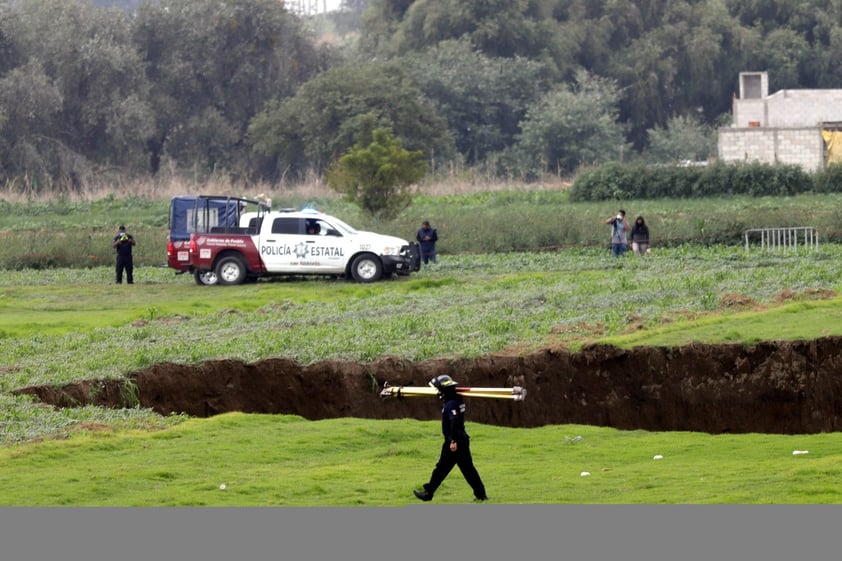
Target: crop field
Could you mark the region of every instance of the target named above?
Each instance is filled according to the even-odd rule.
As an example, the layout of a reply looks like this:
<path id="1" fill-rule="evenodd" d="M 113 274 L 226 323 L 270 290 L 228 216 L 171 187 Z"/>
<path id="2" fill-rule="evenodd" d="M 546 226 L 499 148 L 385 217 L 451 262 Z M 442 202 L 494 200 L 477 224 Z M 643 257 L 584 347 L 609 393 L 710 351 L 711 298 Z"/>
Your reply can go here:
<path id="1" fill-rule="evenodd" d="M 740 245 L 686 243 L 656 248 L 650 256 L 614 258 L 604 246 L 551 248 L 539 251 L 441 253 L 439 262 L 409 277 L 367 285 L 328 279 L 280 279 L 233 287 L 199 287 L 191 279 L 149 262 L 136 267 L 136 285 L 113 285 L 110 265 L 0 271 L 0 505 L 260 505 L 339 506 L 403 504 L 428 473 L 438 442 L 436 422 L 342 420 L 311 422 L 292 417 L 232 414 L 210 419 L 160 415 L 138 407 L 117 410 L 92 407 L 53 409 L 13 392 L 25 386 L 118 378 L 162 361 L 195 365 L 222 357 L 250 362 L 272 357 L 289 358 L 303 365 L 334 358 L 365 363 L 387 355 L 418 362 L 443 357 L 474 357 L 496 352 L 521 353 L 555 345 L 575 350 L 588 343 L 603 342 L 619 346 L 684 344 L 691 341 L 745 343 L 776 339 L 806 339 L 842 334 L 839 266 L 842 246 L 826 242 L 817 250 L 765 251 Z M 805 437 L 631 432 L 572 426 L 517 429 L 475 425 L 478 464 L 496 484 L 496 501 L 518 503 L 839 502 L 834 479 L 842 460 L 842 442 L 835 433 Z M 682 456 L 680 471 L 654 481 L 652 456 Z M 721 483 L 698 490 L 691 481 L 718 476 L 696 472 L 703 457 L 724 474 Z M 465 502 L 456 472 L 449 481 L 443 502 Z M 291 459 L 311 450 L 310 469 L 291 475 Z M 738 459 L 741 448 L 750 449 L 758 471 L 749 473 Z M 529 464 L 514 465 L 511 454 L 528 433 L 530 444 L 520 452 Z M 531 475 L 543 485 L 520 485 L 518 492 L 502 490 Z M 391 478 L 391 484 L 370 485 L 368 471 Z M 107 481 L 123 481 L 129 472 L 138 482 L 114 487 Z M 792 465 L 782 472 L 778 463 L 759 459 L 775 457 Z M 790 456 L 797 449 L 811 450 L 804 458 Z M 583 434 L 582 446 L 564 439 Z M 559 444 L 545 449 L 536 443 L 549 440 Z M 331 481 L 348 481 L 339 492 Z M 141 491 L 152 484 L 155 494 Z"/>

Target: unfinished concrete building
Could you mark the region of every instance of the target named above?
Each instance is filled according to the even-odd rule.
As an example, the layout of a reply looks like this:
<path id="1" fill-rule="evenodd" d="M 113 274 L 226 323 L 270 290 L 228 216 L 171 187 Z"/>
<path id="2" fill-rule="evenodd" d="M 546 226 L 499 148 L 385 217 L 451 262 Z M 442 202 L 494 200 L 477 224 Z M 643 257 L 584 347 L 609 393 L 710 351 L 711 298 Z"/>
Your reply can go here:
<path id="1" fill-rule="evenodd" d="M 829 163 L 842 161 L 842 90 L 795 89 L 780 90 L 772 95 L 768 95 L 768 77 L 766 72 L 742 72 L 739 76 L 739 97 L 735 94 L 732 108 L 733 120 L 731 126 L 720 128 L 718 132 L 718 158 L 727 162 L 754 162 L 796 164 L 808 171 L 821 170 Z"/>

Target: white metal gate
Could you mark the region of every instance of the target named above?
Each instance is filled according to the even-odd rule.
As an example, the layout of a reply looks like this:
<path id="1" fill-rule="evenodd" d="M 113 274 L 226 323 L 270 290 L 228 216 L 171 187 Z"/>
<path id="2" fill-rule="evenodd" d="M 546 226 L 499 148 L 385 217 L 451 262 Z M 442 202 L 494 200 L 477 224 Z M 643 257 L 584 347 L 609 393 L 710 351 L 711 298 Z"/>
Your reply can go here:
<path id="1" fill-rule="evenodd" d="M 750 229 L 745 231 L 745 248 L 748 252 L 751 246 L 750 243 L 752 239 L 757 240 L 761 249 L 770 250 L 796 250 L 800 248 L 817 250 L 819 246 L 818 234 L 814 227 L 784 227 L 780 228 L 768 228 Z"/>

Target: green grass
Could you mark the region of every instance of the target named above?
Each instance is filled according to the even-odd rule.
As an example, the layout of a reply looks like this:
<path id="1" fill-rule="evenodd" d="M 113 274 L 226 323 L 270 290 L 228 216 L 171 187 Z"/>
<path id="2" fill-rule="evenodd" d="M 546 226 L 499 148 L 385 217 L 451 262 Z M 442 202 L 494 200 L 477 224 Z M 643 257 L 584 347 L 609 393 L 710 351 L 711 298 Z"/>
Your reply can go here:
<path id="1" fill-rule="evenodd" d="M 418 361 L 450 356 L 472 357 L 495 352 L 527 352 L 551 344 L 576 350 L 586 343 L 671 346 L 694 342 L 750 343 L 771 339 L 805 339 L 842 334 L 839 268 L 842 246 L 825 243 L 818 252 L 765 253 L 735 245 L 657 247 L 649 259 L 615 259 L 601 247 L 571 247 L 559 251 L 502 253 L 442 252 L 439 262 L 408 278 L 365 286 L 343 281 L 286 279 L 234 287 L 197 287 L 190 277 L 153 264 L 163 260 L 163 239 L 154 239 L 160 208 L 140 205 L 135 216 L 147 230 L 134 286 L 113 286 L 111 265 L 0 272 L 0 505 L 178 505 L 399 506 L 414 501 L 410 490 L 427 480 L 439 447 L 438 422 L 343 419 L 312 422 L 293 417 L 232 414 L 205 420 L 161 416 L 144 409 L 107 410 L 95 407 L 55 410 L 10 392 L 31 384 L 60 384 L 95 378 L 116 378 L 160 362 L 194 363 L 223 358 L 251 361 L 281 356 L 306 364 L 334 358 L 365 362 L 387 355 Z M 495 503 L 840 503 L 835 481 L 842 444 L 836 434 L 798 436 L 625 432 L 602 428 L 569 426 L 516 429 L 471 424 L 475 457 Z M 401 227 L 410 230 L 420 217 L 436 219 L 467 248 L 515 205 L 512 215 L 528 222 L 557 203 L 558 194 L 457 197 L 443 206 L 440 198 L 421 198 Z M 80 220 L 77 212 L 43 209 L 16 217 L 10 231 L 19 233 L 60 216 L 71 230 Z M 679 215 L 680 202 L 652 202 L 648 210 L 676 232 L 702 225 Z M 437 497 L 439 503 L 469 501 L 470 491 L 455 470 Z M 777 203 L 761 200 L 766 215 L 778 211 L 808 220 L 811 198 Z M 571 208 L 582 231 L 603 210 L 600 205 Z M 749 212 L 739 201 L 717 202 L 731 218 Z M 514 221 L 490 244 L 497 246 L 524 229 Z M 105 229 L 70 247 L 92 248 Z M 688 203 L 694 211 L 714 210 L 710 201 Z M 103 216 L 119 214 L 117 207 L 92 209 Z M 545 243 L 530 234 L 514 242 Z M 26 250 L 46 238 L 40 237 L 19 246 Z M 474 222 L 456 221 L 467 209 Z M 791 456 L 794 449 L 811 450 L 807 456 Z M 564 437 L 583 436 L 574 444 Z"/>
<path id="2" fill-rule="evenodd" d="M 417 502 L 410 492 L 428 479 L 441 447 L 438 421 L 341 419 L 309 421 L 293 416 L 231 413 L 204 420 L 190 420 L 157 433 L 77 431 L 69 440 L 44 442 L 0 451 L 0 506 L 184 506 L 393 507 Z M 842 460 L 842 435 L 715 435 L 675 432 L 653 433 L 571 425 L 518 429 L 468 423 L 475 463 L 485 481 L 492 504 L 694 504 L 715 503 L 771 504 L 842 503 L 837 474 Z M 436 504 L 470 503 L 473 493 L 456 468 L 435 496 Z M 807 450 L 809 454 L 793 456 L 793 450 Z M 431 414 L 438 406 L 430 401 Z"/>
<path id="3" fill-rule="evenodd" d="M 828 300 L 795 302 L 757 311 L 738 312 L 716 315 L 654 328 L 641 332 L 602 338 L 600 342 L 626 348 L 638 345 L 672 347 L 702 341 L 709 344 L 724 343 L 754 343 L 762 341 L 811 339 L 841 334 L 835 326 L 842 324 L 842 298 L 836 297 Z"/>
<path id="4" fill-rule="evenodd" d="M 582 249 L 551 252 L 449 256 L 409 278 L 369 285 L 323 280 L 283 280 L 232 287 L 198 287 L 189 277 L 158 268 L 138 268 L 135 286 L 109 284 L 111 269 L 95 269 L 0 272 L 0 393 L 5 405 L 0 410 L 0 444 L 6 445 L 64 434 L 73 422 L 9 392 L 33 384 L 59 385 L 82 380 L 123 378 L 129 373 L 161 362 L 192 363 L 224 358 L 249 362 L 277 356 L 305 364 L 332 359 L 366 362 L 388 355 L 416 361 L 445 357 L 473 357 L 495 352 L 526 352 L 550 345 L 576 349 L 592 341 L 624 346 L 681 344 L 693 341 L 750 343 L 765 339 L 803 339 L 842 334 L 839 299 L 812 300 L 839 293 L 838 264 L 842 247 L 828 243 L 819 252 L 772 255 L 730 247 L 681 247 L 661 250 L 648 259 L 613 259 L 607 251 Z M 128 410 L 122 426 L 155 424 L 149 411 Z M 114 423 L 111 412 L 92 410 L 80 422 Z"/>
<path id="5" fill-rule="evenodd" d="M 389 234 L 412 240 L 422 220 L 429 219 L 439 232 L 438 252 L 444 255 L 540 250 L 551 248 L 605 248 L 611 235 L 603 220 L 623 206 L 633 218 L 641 213 L 649 224 L 654 250 L 686 244 L 708 245 L 725 244 L 740 246 L 746 229 L 766 227 L 807 226 L 816 227 L 821 243 L 842 242 L 838 216 L 842 194 L 822 195 L 807 194 L 790 197 L 721 197 L 706 199 L 670 199 L 571 203 L 565 190 L 529 191 L 525 185 L 522 190 L 441 196 L 418 195 L 405 211 L 393 221 L 377 220 L 341 199 L 309 199 L 278 193 L 273 196 L 276 208 L 309 205 L 339 217 L 358 228 Z M 120 199 L 109 197 L 97 201 L 73 202 L 62 200 L 49 203 L 0 203 L 0 267 L 8 269 L 76 267 L 80 268 L 112 266 L 114 257 L 110 242 L 122 222 L 136 238 L 135 263 L 145 267 L 160 267 L 166 263 L 168 200 L 152 200 L 139 197 Z"/>

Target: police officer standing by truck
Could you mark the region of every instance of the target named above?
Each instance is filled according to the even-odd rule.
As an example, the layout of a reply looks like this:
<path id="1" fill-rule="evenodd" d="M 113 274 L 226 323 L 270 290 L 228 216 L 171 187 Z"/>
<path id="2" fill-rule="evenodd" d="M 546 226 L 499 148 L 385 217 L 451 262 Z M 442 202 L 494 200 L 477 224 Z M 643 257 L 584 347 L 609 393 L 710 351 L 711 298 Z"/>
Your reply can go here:
<path id="1" fill-rule="evenodd" d="M 417 231 L 416 238 L 419 244 L 421 260 L 424 264 L 435 263 L 436 261 L 436 243 L 438 239 L 436 229 L 431 227 L 429 221 L 425 220 L 422 224 L 422 227 Z"/>
<path id="2" fill-rule="evenodd" d="M 122 284 L 123 273 L 125 270 L 126 280 L 128 284 L 133 284 L 133 264 L 132 249 L 136 242 L 133 236 L 127 233 L 124 225 L 119 225 L 118 234 L 113 238 L 112 246 L 116 251 L 116 284 Z"/>

